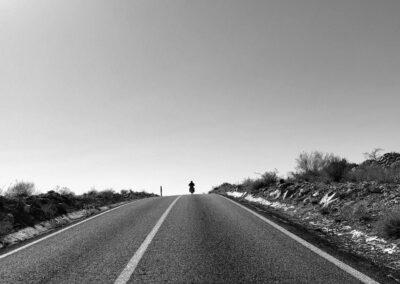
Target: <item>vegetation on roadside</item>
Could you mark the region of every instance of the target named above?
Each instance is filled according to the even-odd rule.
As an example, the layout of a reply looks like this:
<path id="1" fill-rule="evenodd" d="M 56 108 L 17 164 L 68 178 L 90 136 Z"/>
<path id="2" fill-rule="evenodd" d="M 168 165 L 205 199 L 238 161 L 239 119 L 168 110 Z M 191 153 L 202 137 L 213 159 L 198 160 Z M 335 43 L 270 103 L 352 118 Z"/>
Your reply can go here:
<path id="1" fill-rule="evenodd" d="M 378 227 L 384 236 L 388 238 L 396 239 L 400 239 L 400 208 L 396 208 L 384 214 L 378 224 Z"/>
<path id="2" fill-rule="evenodd" d="M 108 189 L 101 191 L 97 191 L 96 189 L 92 189 L 88 192 L 81 195 L 76 195 L 68 188 L 58 186 L 53 190 L 46 193 L 36 194 L 35 184 L 28 182 L 20 181 L 11 186 L 0 195 L 0 236 L 10 233 L 12 231 L 28 226 L 32 226 L 42 221 L 44 221 L 75 211 L 83 209 L 96 208 L 116 203 L 149 197 L 156 196 L 145 192 L 135 192 L 131 190 L 123 190 L 116 192 L 112 189 Z"/>
<path id="3" fill-rule="evenodd" d="M 274 185 L 278 181 L 278 177 L 276 169 L 275 171 L 270 171 L 260 175 L 260 177 L 256 179 L 252 179 L 248 178 L 243 181 L 239 186 L 241 191 L 245 191 L 253 193 L 257 192 L 262 189 Z"/>
<path id="4" fill-rule="evenodd" d="M 368 153 L 364 153 L 366 160 L 359 164 L 351 163 L 346 159 L 330 153 L 323 153 L 318 151 L 301 153 L 296 159 L 295 171 L 291 173 L 285 178 L 279 177 L 276 171 L 268 172 L 256 178 L 248 178 L 238 184 L 223 183 L 222 185 L 214 187 L 211 192 L 222 193 L 233 191 L 245 192 L 297 206 L 303 211 L 313 208 L 322 215 L 328 215 L 338 223 L 347 222 L 364 226 L 365 224 L 376 225 L 378 234 L 390 238 L 400 239 L 400 209 L 395 207 L 400 201 L 400 153 L 392 152 L 380 155 L 381 149 L 377 148 Z"/>
<path id="5" fill-rule="evenodd" d="M 360 164 L 352 163 L 346 159 L 331 153 L 324 153 L 319 151 L 307 152 L 302 152 L 296 159 L 296 171 L 289 173 L 286 179 L 279 177 L 277 171 L 268 171 L 256 178 L 247 178 L 240 183 L 236 185 L 240 191 L 245 191 L 254 193 L 279 183 L 314 182 L 320 182 L 328 184 L 332 183 L 359 182 L 400 183 L 400 153 L 393 152 L 382 155 L 377 155 L 381 148 L 377 148 L 368 153 L 363 153 L 368 159 Z M 224 183 L 217 188 L 226 187 L 229 183 Z"/>

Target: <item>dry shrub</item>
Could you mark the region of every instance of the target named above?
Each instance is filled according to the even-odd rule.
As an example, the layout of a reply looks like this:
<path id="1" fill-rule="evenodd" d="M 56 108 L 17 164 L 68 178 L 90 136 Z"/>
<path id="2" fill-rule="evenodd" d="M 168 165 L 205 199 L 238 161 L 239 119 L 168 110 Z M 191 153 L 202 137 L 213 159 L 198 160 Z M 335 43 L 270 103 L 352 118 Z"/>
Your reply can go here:
<path id="1" fill-rule="evenodd" d="M 337 157 L 332 157 L 332 159 L 330 163 L 324 168 L 323 173 L 325 173 L 329 181 L 338 182 L 342 181 L 350 170 L 353 165 L 349 163 L 346 159 L 342 159 Z"/>
<path id="2" fill-rule="evenodd" d="M 354 202 L 349 202 L 346 204 L 344 204 L 340 210 L 340 217 L 345 220 L 352 221 L 371 221 L 371 215 L 367 207 L 369 202 L 363 201 L 357 203 L 353 201 Z"/>
<path id="3" fill-rule="evenodd" d="M 1 236 L 5 235 L 11 232 L 13 228 L 13 218 L 11 214 L 8 214 L 10 215 L 6 215 L 1 221 L 0 219 L 0 236 Z"/>
<path id="4" fill-rule="evenodd" d="M 371 219 L 371 215 L 368 210 L 367 208 L 367 204 L 366 202 L 362 202 L 355 205 L 353 211 L 353 215 L 356 220 L 367 221 L 368 221 Z"/>
<path id="5" fill-rule="evenodd" d="M 262 173 L 260 178 L 253 179 L 249 178 L 246 179 L 240 184 L 238 186 L 239 191 L 244 191 L 252 193 L 257 193 L 272 186 L 277 184 L 279 178 L 278 177 L 276 169 L 275 171 L 268 171 L 263 174 Z"/>
<path id="6" fill-rule="evenodd" d="M 364 165 L 356 168 L 348 173 L 348 179 L 354 182 L 374 181 L 382 183 L 396 183 L 400 182 L 400 168 L 394 167 L 396 168 L 385 168 L 378 165 Z"/>
<path id="7" fill-rule="evenodd" d="M 349 171 L 354 165 L 349 163 L 347 160 L 335 155 L 331 153 L 325 153 L 318 151 L 314 151 L 309 153 L 303 151 L 296 159 L 296 172 L 292 174 L 294 179 L 297 180 L 314 182 L 318 181 L 327 182 L 339 182 L 343 180 L 346 176 Z"/>
<path id="8" fill-rule="evenodd" d="M 57 214 L 57 209 L 55 205 L 51 203 L 46 203 L 48 204 L 43 204 L 41 207 L 43 213 L 46 219 L 49 219 L 55 217 Z"/>
<path id="9" fill-rule="evenodd" d="M 6 196 L 12 198 L 22 198 L 30 196 L 34 194 L 35 190 L 35 188 L 34 183 L 29 182 L 25 182 L 21 181 L 19 182 L 17 181 L 13 186 L 9 187 L 7 191 L 6 192 Z"/>
<path id="10" fill-rule="evenodd" d="M 235 191 L 237 188 L 238 187 L 234 185 L 229 183 L 224 183 L 218 186 L 214 187 L 213 188 L 210 192 L 211 193 L 225 193 L 231 191 Z"/>
<path id="11" fill-rule="evenodd" d="M 378 227 L 381 232 L 381 234 L 388 238 L 399 239 L 400 237 L 400 208 L 398 208 L 393 210 L 386 213 L 381 219 L 378 225 Z"/>

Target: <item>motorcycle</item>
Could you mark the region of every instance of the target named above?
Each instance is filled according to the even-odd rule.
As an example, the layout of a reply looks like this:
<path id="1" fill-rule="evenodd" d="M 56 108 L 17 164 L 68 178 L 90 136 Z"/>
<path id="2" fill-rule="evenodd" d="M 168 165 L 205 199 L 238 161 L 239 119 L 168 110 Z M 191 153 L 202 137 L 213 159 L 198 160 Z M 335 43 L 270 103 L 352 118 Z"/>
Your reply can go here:
<path id="1" fill-rule="evenodd" d="M 195 185 L 192 180 L 189 184 L 189 191 L 192 195 L 194 193 L 195 189 L 194 187 Z"/>

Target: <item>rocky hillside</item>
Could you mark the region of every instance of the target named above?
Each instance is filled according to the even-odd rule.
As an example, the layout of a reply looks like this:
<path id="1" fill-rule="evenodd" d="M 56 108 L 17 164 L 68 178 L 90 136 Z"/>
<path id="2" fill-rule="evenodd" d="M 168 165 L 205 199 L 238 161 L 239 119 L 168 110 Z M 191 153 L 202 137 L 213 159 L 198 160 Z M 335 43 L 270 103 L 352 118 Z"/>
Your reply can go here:
<path id="1" fill-rule="evenodd" d="M 392 152 L 388 153 L 387 153 L 376 159 L 371 159 L 364 161 L 362 165 L 375 165 L 380 166 L 386 168 L 396 168 L 400 167 L 400 153 Z"/>

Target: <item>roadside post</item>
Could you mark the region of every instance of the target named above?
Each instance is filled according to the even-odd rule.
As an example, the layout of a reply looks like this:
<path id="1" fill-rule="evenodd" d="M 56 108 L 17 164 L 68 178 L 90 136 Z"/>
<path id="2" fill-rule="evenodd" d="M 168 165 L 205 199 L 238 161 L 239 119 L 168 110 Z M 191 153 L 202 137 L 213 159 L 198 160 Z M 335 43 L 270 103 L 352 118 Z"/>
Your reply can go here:
<path id="1" fill-rule="evenodd" d="M 160 195 L 162 198 L 162 186 L 160 186 Z"/>

